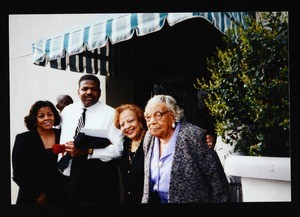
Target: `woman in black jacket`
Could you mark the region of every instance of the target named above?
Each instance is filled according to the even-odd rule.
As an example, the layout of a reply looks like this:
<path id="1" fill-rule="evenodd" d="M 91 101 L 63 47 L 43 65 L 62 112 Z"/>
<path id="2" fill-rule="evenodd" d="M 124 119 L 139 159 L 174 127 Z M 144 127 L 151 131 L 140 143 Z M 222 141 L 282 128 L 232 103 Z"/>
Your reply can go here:
<path id="1" fill-rule="evenodd" d="M 54 105 L 49 101 L 37 101 L 32 106 L 28 114 L 24 119 L 25 125 L 29 131 L 24 132 L 16 135 L 15 141 L 12 154 L 13 178 L 14 182 L 19 186 L 19 190 L 16 204 L 34 204 L 57 203 L 61 203 L 65 202 L 65 194 L 67 182 L 66 178 L 57 170 L 57 154 L 53 154 L 52 147 L 53 145 L 59 142 L 60 134 L 60 129 L 53 128 L 54 126 L 58 126 L 61 120 L 60 116 Z"/>
<path id="2" fill-rule="evenodd" d="M 117 128 L 120 129 L 125 137 L 123 145 L 124 148 L 121 160 L 120 161 L 120 168 L 122 177 L 123 191 L 123 200 L 120 202 L 127 203 L 141 203 L 143 193 L 144 173 L 144 163 L 143 142 L 145 131 L 146 124 L 143 115 L 143 110 L 139 107 L 133 104 L 124 104 L 116 108 L 115 113 L 115 118 L 114 123 Z"/>

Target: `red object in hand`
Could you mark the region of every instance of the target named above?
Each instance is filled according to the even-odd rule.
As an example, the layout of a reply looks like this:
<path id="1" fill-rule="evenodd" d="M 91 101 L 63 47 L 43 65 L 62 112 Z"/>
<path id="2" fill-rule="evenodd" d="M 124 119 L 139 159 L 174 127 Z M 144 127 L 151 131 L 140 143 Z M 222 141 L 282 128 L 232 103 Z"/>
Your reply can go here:
<path id="1" fill-rule="evenodd" d="M 55 144 L 52 146 L 52 150 L 54 154 L 57 154 L 65 152 L 65 145 L 64 144 L 60 145 L 62 144 Z"/>

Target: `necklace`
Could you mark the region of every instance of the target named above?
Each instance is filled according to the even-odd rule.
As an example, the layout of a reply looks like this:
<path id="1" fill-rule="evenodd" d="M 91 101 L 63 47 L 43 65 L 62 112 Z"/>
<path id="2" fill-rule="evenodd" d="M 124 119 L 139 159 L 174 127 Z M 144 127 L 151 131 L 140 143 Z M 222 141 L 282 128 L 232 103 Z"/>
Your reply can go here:
<path id="1" fill-rule="evenodd" d="M 132 140 L 130 143 L 128 148 L 129 148 L 128 158 L 129 160 L 129 164 L 132 164 L 133 160 L 135 157 L 137 153 L 141 143 L 142 143 L 142 142 L 144 138 L 145 133 L 144 133 L 141 140 L 137 146 L 134 152 L 130 151 L 132 150 Z"/>
<path id="2" fill-rule="evenodd" d="M 141 143 L 142 142 L 139 143 L 135 151 L 133 152 L 131 152 L 132 141 L 129 146 L 129 151 L 128 158 L 129 156 L 128 160 L 129 158 L 129 163 L 130 165 L 133 161 L 133 160 L 135 157 Z"/>

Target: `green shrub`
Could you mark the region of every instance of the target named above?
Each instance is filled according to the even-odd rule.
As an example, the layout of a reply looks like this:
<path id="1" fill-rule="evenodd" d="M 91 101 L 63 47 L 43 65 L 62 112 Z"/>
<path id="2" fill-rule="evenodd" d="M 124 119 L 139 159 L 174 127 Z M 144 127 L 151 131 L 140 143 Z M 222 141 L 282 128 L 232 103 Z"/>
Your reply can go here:
<path id="1" fill-rule="evenodd" d="M 205 103 L 216 120 L 215 130 L 217 134 L 222 136 L 223 141 L 231 145 L 235 145 L 235 151 L 239 150 L 248 155 L 263 156 L 289 156 L 289 131 L 290 127 L 289 114 L 289 82 L 288 59 L 288 23 L 287 14 L 279 12 L 274 13 L 268 12 L 260 12 L 260 19 L 246 18 L 246 24 L 247 28 L 239 27 L 235 29 L 228 30 L 225 34 L 223 38 L 226 45 L 224 49 L 217 48 L 216 53 L 211 57 L 207 61 L 208 70 L 211 74 L 210 79 L 198 78 L 194 87 L 207 93 Z"/>

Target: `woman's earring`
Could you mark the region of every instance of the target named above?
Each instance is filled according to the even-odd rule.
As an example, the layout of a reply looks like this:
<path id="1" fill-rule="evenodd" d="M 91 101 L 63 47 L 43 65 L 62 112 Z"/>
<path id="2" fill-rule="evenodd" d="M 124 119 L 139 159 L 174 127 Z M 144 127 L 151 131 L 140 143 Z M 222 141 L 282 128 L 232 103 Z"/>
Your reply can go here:
<path id="1" fill-rule="evenodd" d="M 172 123 L 172 128 L 175 129 L 176 125 L 175 126 L 175 122 Z"/>

